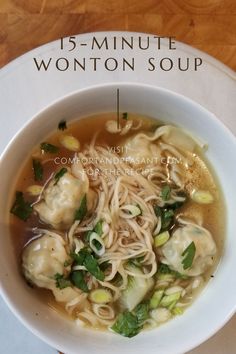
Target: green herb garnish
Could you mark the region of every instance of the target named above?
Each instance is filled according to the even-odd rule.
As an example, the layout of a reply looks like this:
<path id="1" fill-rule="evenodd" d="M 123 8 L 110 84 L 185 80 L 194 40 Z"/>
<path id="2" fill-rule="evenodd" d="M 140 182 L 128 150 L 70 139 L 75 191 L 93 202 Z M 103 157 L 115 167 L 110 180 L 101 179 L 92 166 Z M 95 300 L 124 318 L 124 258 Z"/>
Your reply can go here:
<path id="1" fill-rule="evenodd" d="M 167 208 L 166 207 L 162 208 L 157 205 L 155 205 L 153 206 L 155 214 L 157 217 L 161 217 L 161 232 L 165 231 L 169 229 L 173 223 L 174 219 L 174 212 L 171 208 L 171 206 Z"/>
<path id="2" fill-rule="evenodd" d="M 162 188 L 161 193 L 161 197 L 163 201 L 168 201 L 170 199 L 171 189 L 169 185 L 166 185 Z"/>
<path id="3" fill-rule="evenodd" d="M 34 177 L 35 181 L 42 181 L 43 177 L 43 167 L 40 161 L 39 160 L 33 159 L 32 162 L 34 174 Z"/>
<path id="4" fill-rule="evenodd" d="M 65 278 L 63 274 L 56 273 L 54 276 L 54 278 L 56 281 L 56 287 L 60 289 L 63 289 L 67 287 L 71 286 L 71 284 L 70 280 Z"/>
<path id="5" fill-rule="evenodd" d="M 97 261 L 89 252 L 84 261 L 84 265 L 87 270 L 97 279 L 101 281 L 103 281 L 105 277 L 103 272 L 100 269 Z"/>
<path id="6" fill-rule="evenodd" d="M 171 269 L 167 264 L 161 263 L 160 263 L 158 267 L 157 275 L 160 274 L 170 274 L 174 276 L 175 278 L 180 279 L 188 279 L 188 276 L 180 273 Z"/>
<path id="7" fill-rule="evenodd" d="M 176 194 L 180 197 L 182 197 L 186 199 L 183 201 L 177 201 L 174 203 L 170 205 L 171 209 L 175 211 L 177 209 L 181 207 L 182 207 L 182 206 L 187 200 L 188 196 L 186 192 L 184 191 L 180 191 Z"/>
<path id="8" fill-rule="evenodd" d="M 158 269 L 158 273 L 163 274 L 168 274 L 172 273 L 172 271 L 167 264 L 161 263 L 160 262 Z"/>
<path id="9" fill-rule="evenodd" d="M 173 221 L 174 215 L 174 214 L 173 210 L 169 209 L 171 210 L 164 210 L 161 217 L 161 222 L 162 224 L 161 229 L 162 231 L 168 229 Z"/>
<path id="10" fill-rule="evenodd" d="M 61 169 L 55 174 L 54 178 L 55 180 L 54 185 L 56 185 L 62 176 L 67 172 L 67 168 L 63 168 Z"/>
<path id="11" fill-rule="evenodd" d="M 81 203 L 78 209 L 76 210 L 74 220 L 77 220 L 82 221 L 85 216 L 87 212 L 87 199 L 86 194 L 85 194 L 82 199 Z"/>
<path id="12" fill-rule="evenodd" d="M 139 303 L 141 304 L 137 305 L 133 312 L 126 311 L 118 316 L 115 324 L 110 328 L 114 331 L 126 337 L 132 337 L 138 334 L 143 327 L 143 324 L 146 319 L 148 319 L 149 315 L 149 307 L 148 303 Z"/>
<path id="13" fill-rule="evenodd" d="M 103 232 L 102 225 L 103 227 L 103 222 L 101 219 L 100 222 L 99 220 L 95 226 L 93 231 L 99 235 L 100 236 L 101 236 Z"/>
<path id="14" fill-rule="evenodd" d="M 143 325 L 144 321 L 149 318 L 149 307 L 148 303 L 141 303 L 137 305 L 134 311 L 134 313 L 136 316 L 138 320 L 139 325 Z"/>
<path id="15" fill-rule="evenodd" d="M 43 144 L 42 142 L 40 146 L 41 150 L 42 150 L 47 153 L 57 153 L 59 151 L 59 147 L 56 146 L 46 142 L 43 142 Z"/>
<path id="16" fill-rule="evenodd" d="M 102 220 L 101 220 L 97 222 L 97 223 L 93 229 L 93 230 L 88 230 L 85 236 L 85 241 L 89 243 L 90 241 L 90 237 L 93 232 L 94 232 L 99 236 L 101 236 L 103 232 L 102 228 L 103 222 Z M 98 240 L 95 239 L 92 241 L 94 246 L 95 246 L 98 251 L 102 248 L 102 246 Z"/>
<path id="17" fill-rule="evenodd" d="M 162 216 L 162 212 L 163 212 L 161 207 L 157 206 L 159 205 L 154 205 L 153 207 L 155 215 L 158 217 L 161 217 Z"/>
<path id="18" fill-rule="evenodd" d="M 78 288 L 82 290 L 87 293 L 89 290 L 87 284 L 85 280 L 86 272 L 82 270 L 77 270 L 79 271 L 73 271 L 70 276 L 71 282 Z"/>
<path id="19" fill-rule="evenodd" d="M 63 131 L 67 129 L 67 124 L 65 120 L 61 120 L 63 121 L 60 121 L 58 125 L 58 129 Z"/>
<path id="20" fill-rule="evenodd" d="M 98 240 L 94 239 L 92 241 L 92 245 L 97 249 L 95 250 L 100 251 L 101 250 L 103 246 L 102 245 Z"/>
<path id="21" fill-rule="evenodd" d="M 125 111 L 122 115 L 122 119 L 127 121 L 128 119 L 128 113 L 126 112 Z"/>
<path id="22" fill-rule="evenodd" d="M 183 269 L 187 269 L 191 267 L 193 262 L 194 257 L 196 252 L 196 247 L 194 242 L 192 241 L 187 248 L 183 251 L 182 256 L 184 257 L 182 261 Z"/>
<path id="23" fill-rule="evenodd" d="M 78 254 L 74 253 L 71 255 L 77 265 L 83 265 L 87 270 L 90 274 L 91 274 L 97 279 L 101 281 L 103 281 L 105 277 L 103 272 L 101 270 L 97 261 L 87 248 L 84 248 L 80 250 Z"/>
<path id="24" fill-rule="evenodd" d="M 111 328 L 114 331 L 126 337 L 128 337 L 130 338 L 138 334 L 141 328 L 140 327 L 137 316 L 134 315 L 130 312 L 126 311 L 118 316 L 116 321 Z"/>
<path id="25" fill-rule="evenodd" d="M 30 216 L 33 211 L 33 208 L 30 203 L 24 200 L 24 197 L 22 192 L 18 191 L 16 191 L 15 197 L 15 201 L 10 211 L 13 214 L 21 219 L 21 220 L 26 221 Z"/>

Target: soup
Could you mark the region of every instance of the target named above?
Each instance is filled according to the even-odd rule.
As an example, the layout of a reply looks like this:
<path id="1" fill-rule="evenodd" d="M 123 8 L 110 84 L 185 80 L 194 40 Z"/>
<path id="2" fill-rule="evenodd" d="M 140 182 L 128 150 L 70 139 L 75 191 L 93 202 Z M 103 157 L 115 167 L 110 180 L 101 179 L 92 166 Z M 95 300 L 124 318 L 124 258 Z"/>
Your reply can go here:
<path id="1" fill-rule="evenodd" d="M 21 270 L 25 279 L 32 287 L 31 291 L 57 310 L 67 314 L 80 325 L 90 326 L 97 329 L 108 329 L 127 337 L 133 337 L 143 329 L 155 327 L 183 313 L 213 275 L 221 255 L 224 238 L 224 203 L 217 179 L 204 156 L 205 144 L 182 129 L 150 118 L 124 112 L 117 123 L 115 114 L 111 113 L 81 119 L 68 125 L 65 121 L 58 123 L 58 129 L 33 149 L 17 179 L 16 191 L 11 210 L 11 231 Z"/>

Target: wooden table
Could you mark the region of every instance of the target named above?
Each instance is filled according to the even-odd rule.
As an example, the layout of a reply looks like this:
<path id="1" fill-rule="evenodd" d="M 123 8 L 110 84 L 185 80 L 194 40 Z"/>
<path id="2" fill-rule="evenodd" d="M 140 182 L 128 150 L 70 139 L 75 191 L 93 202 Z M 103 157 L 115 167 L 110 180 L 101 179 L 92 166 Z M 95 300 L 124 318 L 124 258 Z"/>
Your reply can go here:
<path id="1" fill-rule="evenodd" d="M 153 33 L 164 36 L 175 35 L 176 39 L 198 48 L 210 54 L 235 70 L 236 66 L 236 0 L 86 0 L 0 0 L 0 66 L 4 65 L 13 59 L 31 49 L 63 36 L 87 32 L 105 30 L 126 30 Z"/>
<path id="2" fill-rule="evenodd" d="M 236 0 L 86 0 L 0 0 L 0 67 L 22 54 L 36 47 L 61 37 L 93 31 L 125 30 L 152 33 L 162 36 L 175 36 L 177 40 L 191 45 L 208 53 L 236 71 Z M 214 345 L 217 350 L 213 351 L 218 354 L 219 343 L 224 342 L 225 352 L 230 354 L 235 350 L 229 347 L 229 342 L 233 338 L 236 324 L 235 316 L 220 333 L 210 339 L 209 344 Z M 190 353 L 207 353 L 207 343 Z"/>

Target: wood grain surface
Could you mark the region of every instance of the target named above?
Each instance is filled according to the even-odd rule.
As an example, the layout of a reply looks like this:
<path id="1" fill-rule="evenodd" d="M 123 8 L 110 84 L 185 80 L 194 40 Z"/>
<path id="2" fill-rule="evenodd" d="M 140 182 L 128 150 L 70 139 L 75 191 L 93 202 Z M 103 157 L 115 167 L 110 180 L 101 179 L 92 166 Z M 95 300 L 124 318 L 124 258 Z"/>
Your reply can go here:
<path id="1" fill-rule="evenodd" d="M 31 49 L 61 37 L 76 34 L 94 31 L 109 30 L 126 30 L 152 33 L 164 36 L 175 36 L 177 40 L 187 43 L 210 54 L 236 71 L 236 0 L 86 0 L 0 0 L 0 67 L 4 65 L 13 59 Z"/>

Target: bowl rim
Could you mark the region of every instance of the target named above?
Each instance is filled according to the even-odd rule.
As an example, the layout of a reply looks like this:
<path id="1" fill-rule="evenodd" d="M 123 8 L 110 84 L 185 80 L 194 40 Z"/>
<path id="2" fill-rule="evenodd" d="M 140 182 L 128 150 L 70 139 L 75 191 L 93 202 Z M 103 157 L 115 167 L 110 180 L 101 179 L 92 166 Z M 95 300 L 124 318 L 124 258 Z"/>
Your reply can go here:
<path id="1" fill-rule="evenodd" d="M 204 107 L 199 103 L 181 94 L 171 90 L 158 86 L 136 82 L 115 82 L 93 85 L 88 87 L 73 91 L 53 101 L 37 112 L 15 133 L 6 146 L 0 156 L 0 169 L 1 171 L 1 166 L 10 150 L 14 146 L 15 140 L 21 139 L 21 137 L 24 133 L 25 129 L 32 125 L 49 111 L 59 105 L 71 98 L 81 94 L 88 94 L 93 91 L 100 90 L 104 88 L 115 87 L 119 88 L 126 87 L 134 87 L 140 89 L 148 89 L 163 93 L 174 97 L 183 102 L 185 102 L 192 106 L 193 108 L 203 112 L 211 123 L 218 126 L 223 132 L 234 146 L 236 147 L 236 138 L 227 126 L 216 117 L 216 115 Z M 42 340 L 53 347 L 64 352 L 68 352 L 64 346 L 60 344 L 58 345 L 47 333 L 37 329 L 35 325 L 24 315 L 24 312 L 15 307 L 14 302 L 7 294 L 2 286 L 0 280 L 0 294 L 8 307 L 9 307 L 11 311 L 26 328 L 35 335 Z M 201 341 L 192 339 L 192 344 L 187 346 L 183 344 L 182 348 L 186 351 L 194 348 L 204 342 L 212 336 L 224 326 L 234 314 L 236 311 L 236 301 L 230 312 L 224 316 L 226 317 L 218 321 L 216 325 L 212 326 L 210 330 L 204 335 L 201 335 Z"/>

